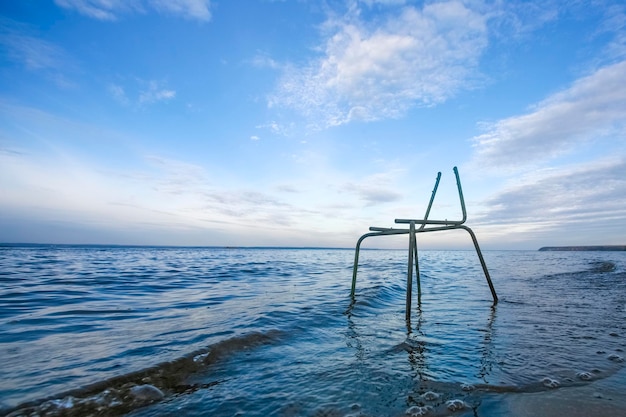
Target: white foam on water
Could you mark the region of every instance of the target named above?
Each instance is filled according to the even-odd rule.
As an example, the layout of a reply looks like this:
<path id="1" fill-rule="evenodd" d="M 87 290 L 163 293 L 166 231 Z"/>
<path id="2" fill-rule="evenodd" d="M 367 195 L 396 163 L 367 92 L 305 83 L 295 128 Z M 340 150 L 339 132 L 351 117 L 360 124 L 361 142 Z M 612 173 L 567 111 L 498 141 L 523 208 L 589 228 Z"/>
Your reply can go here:
<path id="1" fill-rule="evenodd" d="M 203 363 L 209 355 L 209 352 L 205 353 L 199 354 L 193 357 L 193 362 L 196 363 Z"/>
<path id="2" fill-rule="evenodd" d="M 446 403 L 446 407 L 451 411 L 457 411 L 465 409 L 468 405 L 463 401 L 459 399 L 454 399 L 452 400 L 448 400 Z"/>
<path id="3" fill-rule="evenodd" d="M 138 385 L 131 388 L 130 391 L 131 395 L 136 399 L 142 401 L 157 401 L 163 399 L 164 395 L 162 391 L 153 385 L 146 384 L 144 385 Z"/>
<path id="4" fill-rule="evenodd" d="M 544 378 L 541 381 L 543 385 L 544 386 L 548 388 L 558 388 L 560 385 L 559 381 L 556 380 L 548 377 Z"/>
<path id="5" fill-rule="evenodd" d="M 440 398 L 440 394 L 436 393 L 432 391 L 428 391 L 421 395 L 421 398 L 426 401 L 434 401 Z"/>
<path id="6" fill-rule="evenodd" d="M 51 405 L 52 403 L 56 408 L 61 409 L 69 409 L 73 408 L 74 404 L 74 399 L 71 395 L 62 399 L 54 400 L 51 401 Z"/>
<path id="7" fill-rule="evenodd" d="M 413 406 L 406 410 L 405 414 L 410 416 L 413 417 L 428 415 L 433 409 L 431 406 Z"/>

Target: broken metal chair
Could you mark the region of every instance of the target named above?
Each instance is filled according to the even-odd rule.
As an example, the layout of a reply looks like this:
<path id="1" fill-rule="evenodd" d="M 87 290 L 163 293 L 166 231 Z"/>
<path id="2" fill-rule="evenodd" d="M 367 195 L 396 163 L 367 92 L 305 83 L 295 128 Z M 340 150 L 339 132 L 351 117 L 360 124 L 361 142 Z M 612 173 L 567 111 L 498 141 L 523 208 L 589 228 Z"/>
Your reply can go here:
<path id="1" fill-rule="evenodd" d="M 438 173 L 427 209 L 423 219 L 395 219 L 395 224 L 408 224 L 410 228 L 397 228 L 369 227 L 370 232 L 361 236 L 356 245 L 351 294 L 354 301 L 360 248 L 361 244 L 365 238 L 376 236 L 383 236 L 409 234 L 409 245 L 408 262 L 406 308 L 406 319 L 410 320 L 412 292 L 412 283 L 413 265 L 415 266 L 418 297 L 418 303 L 421 303 L 421 291 L 416 234 L 421 233 L 460 229 L 466 230 L 470 234 L 493 298 L 493 305 L 497 304 L 498 299 L 475 234 L 470 228 L 464 225 L 467 217 L 466 210 L 458 169 L 454 166 L 453 170 L 455 175 L 462 212 L 462 218 L 458 220 L 430 220 L 429 215 L 441 177 L 441 172 Z"/>

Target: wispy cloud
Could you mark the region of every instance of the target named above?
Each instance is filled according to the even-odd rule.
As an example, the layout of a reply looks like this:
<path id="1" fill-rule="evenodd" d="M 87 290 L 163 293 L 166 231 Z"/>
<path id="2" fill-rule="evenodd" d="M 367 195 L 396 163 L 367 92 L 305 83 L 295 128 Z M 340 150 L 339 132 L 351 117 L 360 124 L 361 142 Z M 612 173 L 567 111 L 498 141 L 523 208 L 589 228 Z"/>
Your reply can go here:
<path id="1" fill-rule="evenodd" d="M 123 11 L 131 10 L 139 6 L 140 2 L 126 2 L 119 0 L 55 0 L 55 2 L 58 6 L 69 9 L 73 9 L 86 16 L 101 20 L 116 20 L 117 14 Z"/>
<path id="2" fill-rule="evenodd" d="M 286 126 L 281 124 L 276 121 L 273 120 L 266 123 L 260 125 L 254 126 L 258 129 L 266 129 L 273 133 L 274 134 L 284 136 L 288 136 L 288 133 L 291 127 L 292 126 Z"/>
<path id="3" fill-rule="evenodd" d="M 286 68 L 275 93 L 269 98 L 269 105 L 293 108 L 321 127 L 339 125 L 355 120 L 371 120 L 400 117 L 412 106 L 428 106 L 443 102 L 471 83 L 476 71 L 478 59 L 487 45 L 486 17 L 472 10 L 459 1 L 428 3 L 421 9 L 413 7 L 394 8 L 394 13 L 379 23 L 362 21 L 357 9 L 342 19 L 331 19 L 326 24 L 327 33 L 320 57 L 304 66 L 291 66 Z"/>
<path id="4" fill-rule="evenodd" d="M 211 19 L 211 4 L 210 0 L 55 0 L 56 4 L 61 7 L 74 10 L 88 17 L 100 20 L 117 20 L 122 14 L 139 13 L 144 13 L 150 9 L 154 9 L 161 13 L 179 16 L 186 18 L 207 21 Z"/>
<path id="5" fill-rule="evenodd" d="M 18 107 L 1 101 L 1 114 L 18 126 L 2 125 L 0 136 L 7 139 L 0 144 L 0 187 L 3 191 L 1 212 L 4 218 L 40 225 L 71 224 L 71 229 L 81 231 L 97 241 L 106 235 L 106 241 L 129 242 L 124 235 L 160 233 L 162 240 L 148 242 L 169 244 L 168 235 L 181 237 L 193 235 L 196 244 L 278 244 L 290 241 L 302 244 L 315 240 L 322 230 L 338 228 L 344 220 L 335 216 L 329 219 L 319 206 L 325 204 L 326 191 L 312 198 L 306 192 L 311 183 L 268 184 L 264 187 L 243 182 L 224 171 L 218 173 L 192 162 L 164 157 L 156 153 L 146 155 L 136 154 L 133 137 L 99 127 L 75 122 L 37 109 Z M 110 152 L 123 156 L 112 165 L 98 156 Z M 79 149 L 87 143 L 95 152 L 89 155 Z M 333 236 L 321 236 L 331 244 Z M 319 225 L 311 231 L 311 224 Z M 0 231 L 0 235 L 6 237 L 5 231 Z"/>
<path id="6" fill-rule="evenodd" d="M 211 19 L 211 11 L 210 13 L 211 0 L 150 0 L 149 3 L 158 10 L 176 15 L 180 15 L 187 18 L 207 21 Z"/>
<path id="7" fill-rule="evenodd" d="M 270 57 L 267 53 L 261 51 L 257 51 L 257 54 L 250 60 L 250 64 L 258 68 L 280 69 L 281 65 L 276 61 Z"/>
<path id="8" fill-rule="evenodd" d="M 352 182 L 348 182 L 341 187 L 341 190 L 347 192 L 355 194 L 369 206 L 385 203 L 393 202 L 399 200 L 403 197 L 401 193 L 394 191 L 394 185 L 401 170 L 393 169 L 391 171 L 374 174 L 368 176 L 358 183 Z"/>
<path id="9" fill-rule="evenodd" d="M 31 70 L 57 69 L 62 66 L 66 59 L 66 54 L 61 48 L 54 44 L 31 36 L 15 34 L 3 34 L 0 40 L 7 51 L 10 58 L 14 61 L 22 63 L 26 69 Z"/>
<path id="10" fill-rule="evenodd" d="M 599 30 L 598 36 L 612 36 L 612 40 L 607 44 L 606 53 L 610 59 L 626 59 L 626 5 L 621 2 L 615 4 L 610 4 L 603 8 L 605 12 L 606 16 L 604 23 Z"/>
<path id="11" fill-rule="evenodd" d="M 284 199 L 277 193 L 235 185 L 225 186 L 222 181 L 214 181 L 210 173 L 205 168 L 182 161 L 173 160 L 151 155 L 147 160 L 155 169 L 150 171 L 145 170 L 134 174 L 129 179 L 135 183 L 135 189 L 152 191 L 140 200 L 133 199 L 132 202 L 145 210 L 149 210 L 151 200 L 156 202 L 172 216 L 189 225 L 200 222 L 231 224 L 233 233 L 253 226 L 258 230 L 288 226 L 300 227 L 303 219 L 316 211 L 296 205 Z M 163 200 L 171 202 L 164 205 Z"/>
<path id="12" fill-rule="evenodd" d="M 119 85 L 115 84 L 110 84 L 108 90 L 112 97 L 121 104 L 126 105 L 130 104 L 130 100 L 129 99 L 126 95 L 126 93 L 123 87 Z"/>
<path id="13" fill-rule="evenodd" d="M 35 30 L 31 26 L 8 19 L 0 17 L 0 48 L 6 55 L 9 61 L 18 65 L 29 71 L 42 73 L 55 81 L 62 86 L 66 86 L 71 84 L 63 75 L 66 71 L 74 69 L 73 59 L 63 48 L 54 43 L 45 40 L 38 36 Z"/>
<path id="14" fill-rule="evenodd" d="M 626 157 L 620 157 L 600 160 L 581 165 L 571 166 L 557 169 L 541 170 L 521 180 L 515 185 L 507 187 L 482 203 L 489 209 L 473 219 L 481 226 L 511 237 L 513 229 L 522 236 L 528 239 L 528 234 L 546 236 L 558 231 L 573 242 L 577 233 L 588 236 L 591 229 L 600 234 L 594 237 L 599 242 L 604 244 L 624 242 L 602 242 L 602 231 L 615 235 L 615 231 L 621 228 L 623 237 L 626 229 Z"/>
<path id="15" fill-rule="evenodd" d="M 34 223 L 54 224 L 60 222 L 71 222 L 75 229 L 97 229 L 102 233 L 113 233 L 125 229 L 139 229 L 204 230 L 207 235 L 204 242 L 212 242 L 211 230 L 222 225 L 228 225 L 234 234 L 257 222 L 264 222 L 264 227 L 277 227 L 289 222 L 291 210 L 287 208 L 281 209 L 281 203 L 262 193 L 248 190 L 235 191 L 217 188 L 209 179 L 205 170 L 187 163 L 152 157 L 146 160 L 153 166 L 132 172 L 114 171 L 81 161 L 70 154 L 48 154 L 45 158 L 34 155 L 10 154 L 0 153 L 0 170 L 3 178 L 19 178 L 14 183 L 6 183 L 2 211 L 19 217 L 19 213 L 27 212 Z M 269 222 L 277 212 L 281 214 Z"/>
<path id="16" fill-rule="evenodd" d="M 372 6 L 378 4 L 387 6 L 388 5 L 396 5 L 405 4 L 407 0 L 361 0 L 361 2 L 371 7 Z"/>
<path id="17" fill-rule="evenodd" d="M 146 81 L 137 79 L 135 84 L 133 85 L 134 89 L 132 93 L 128 93 L 126 88 L 119 84 L 114 83 L 109 85 L 108 90 L 111 96 L 122 105 L 134 105 L 139 107 L 160 102 L 168 101 L 174 99 L 176 95 L 176 91 L 165 87 L 163 82 L 152 80 Z"/>
<path id="18" fill-rule="evenodd" d="M 148 82 L 147 88 L 141 91 L 138 98 L 139 104 L 149 104 L 161 101 L 166 101 L 174 98 L 177 93 L 173 90 L 168 89 L 162 87 L 159 82 L 153 80 Z"/>
<path id="19" fill-rule="evenodd" d="M 573 151 L 583 142 L 611 135 L 623 140 L 626 134 L 626 60 L 616 64 L 602 68 L 590 75 L 579 79 L 569 88 L 552 96 L 533 107 L 529 113 L 519 116 L 511 117 L 485 126 L 487 132 L 474 138 L 476 153 L 476 162 L 483 167 L 505 168 L 512 170 L 542 162 Z"/>

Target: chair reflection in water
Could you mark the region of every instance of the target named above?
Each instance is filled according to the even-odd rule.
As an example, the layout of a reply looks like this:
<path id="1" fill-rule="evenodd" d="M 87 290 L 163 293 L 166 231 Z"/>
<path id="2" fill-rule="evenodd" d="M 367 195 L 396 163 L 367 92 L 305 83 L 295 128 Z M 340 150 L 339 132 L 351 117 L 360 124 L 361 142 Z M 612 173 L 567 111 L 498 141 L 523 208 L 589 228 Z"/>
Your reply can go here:
<path id="1" fill-rule="evenodd" d="M 430 220 L 429 215 L 441 177 L 441 172 L 438 173 L 433 191 L 425 214 L 423 219 L 395 219 L 395 223 L 408 225 L 408 228 L 397 228 L 369 227 L 370 232 L 361 236 L 356 245 L 351 294 L 353 301 L 355 296 L 356 282 L 360 248 L 361 244 L 365 238 L 376 236 L 383 236 L 409 234 L 408 270 L 407 277 L 406 312 L 406 319 L 410 321 L 413 275 L 413 265 L 415 267 L 418 297 L 418 303 L 421 303 L 421 290 L 418 260 L 417 242 L 416 235 L 421 233 L 462 229 L 468 232 L 471 237 L 493 298 L 493 305 L 497 304 L 498 299 L 475 234 L 470 228 L 464 225 L 467 215 L 458 169 L 454 166 L 453 170 L 455 175 L 462 212 L 462 218 L 458 220 Z"/>

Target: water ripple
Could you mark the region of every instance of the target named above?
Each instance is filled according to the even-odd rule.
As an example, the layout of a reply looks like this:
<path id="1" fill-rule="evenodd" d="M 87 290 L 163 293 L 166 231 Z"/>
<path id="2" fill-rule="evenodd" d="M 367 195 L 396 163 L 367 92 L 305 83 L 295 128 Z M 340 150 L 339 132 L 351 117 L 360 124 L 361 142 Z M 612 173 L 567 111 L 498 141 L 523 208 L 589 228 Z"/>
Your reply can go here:
<path id="1" fill-rule="evenodd" d="M 482 271 L 473 252 L 425 252 L 420 254 L 421 303 L 414 297 L 410 323 L 405 321 L 406 251 L 362 251 L 355 301 L 350 300 L 352 250 L 288 250 L 282 249 L 17 247 L 0 249 L 0 354 L 5 360 L 0 372 L 0 411 L 31 401 L 35 411 L 47 406 L 50 414 L 79 415 L 107 406 L 110 414 L 155 415 L 326 415 L 449 415 L 451 408 L 476 409 L 490 403 L 484 393 L 506 396 L 522 392 L 555 395 L 571 388 L 597 384 L 621 374 L 625 355 L 626 256 L 616 253 L 485 252 L 485 256 L 501 302 L 493 308 Z"/>

